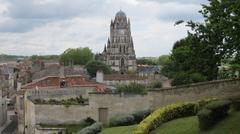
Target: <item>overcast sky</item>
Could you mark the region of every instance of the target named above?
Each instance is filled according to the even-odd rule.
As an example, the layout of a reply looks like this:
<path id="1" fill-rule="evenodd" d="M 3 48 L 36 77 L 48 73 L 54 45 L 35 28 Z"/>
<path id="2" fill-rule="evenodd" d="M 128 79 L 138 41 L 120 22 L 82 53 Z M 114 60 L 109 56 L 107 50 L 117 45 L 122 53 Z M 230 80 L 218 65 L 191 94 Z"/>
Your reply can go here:
<path id="1" fill-rule="evenodd" d="M 174 27 L 174 22 L 181 19 L 186 20 L 192 20 L 199 21 L 203 19 L 198 12 L 201 8 L 201 3 L 206 3 L 207 0 L 0 0 L 0 53 L 22 55 L 31 55 L 36 54 L 40 55 L 51 54 L 61 54 L 66 48 L 88 47 L 96 53 L 102 51 L 109 35 L 109 27 L 111 19 L 113 19 L 117 11 L 121 9 L 127 14 L 131 21 L 132 34 L 137 57 L 150 56 L 157 56 L 170 53 L 174 42 L 186 36 L 187 30 L 184 26 L 185 25 Z"/>

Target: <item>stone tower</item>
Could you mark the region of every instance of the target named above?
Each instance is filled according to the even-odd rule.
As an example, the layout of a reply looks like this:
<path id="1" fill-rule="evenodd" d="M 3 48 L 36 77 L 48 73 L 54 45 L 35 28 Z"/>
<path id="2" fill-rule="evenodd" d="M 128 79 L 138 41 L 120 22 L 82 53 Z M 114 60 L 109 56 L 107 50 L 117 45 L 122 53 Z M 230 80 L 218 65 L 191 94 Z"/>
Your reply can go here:
<path id="1" fill-rule="evenodd" d="M 108 39 L 107 43 L 104 48 L 101 59 L 108 65 L 110 65 L 112 69 L 121 73 L 121 74 L 125 74 L 129 71 L 136 71 L 136 57 L 133 42 L 132 35 L 131 37 L 130 21 L 131 20 L 127 19 L 126 14 L 122 11 L 120 10 L 116 15 L 114 20 L 111 21 L 110 28 L 110 36 Z"/>

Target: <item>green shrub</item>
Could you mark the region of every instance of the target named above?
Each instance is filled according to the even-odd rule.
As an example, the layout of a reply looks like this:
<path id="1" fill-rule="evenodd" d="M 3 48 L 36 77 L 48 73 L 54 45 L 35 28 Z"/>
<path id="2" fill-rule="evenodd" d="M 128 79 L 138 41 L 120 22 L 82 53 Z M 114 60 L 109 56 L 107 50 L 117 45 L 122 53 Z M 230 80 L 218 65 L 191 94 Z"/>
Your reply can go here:
<path id="1" fill-rule="evenodd" d="M 240 111 L 240 100 L 235 100 L 237 101 L 233 101 L 232 106 L 233 109 L 237 111 Z"/>
<path id="2" fill-rule="evenodd" d="M 150 86 L 152 88 L 162 88 L 162 83 L 159 81 L 155 81 L 151 83 Z"/>
<path id="3" fill-rule="evenodd" d="M 230 107 L 231 101 L 227 100 L 220 100 L 218 101 L 214 101 L 210 103 L 205 106 L 206 108 L 213 111 L 215 116 L 219 117 L 224 116 L 226 115 Z"/>
<path id="4" fill-rule="evenodd" d="M 101 132 L 103 126 L 102 123 L 97 122 L 97 123 L 92 124 L 92 125 L 85 128 L 78 132 L 76 133 L 79 134 L 99 134 L 97 133 Z"/>
<path id="5" fill-rule="evenodd" d="M 117 92 L 129 93 L 136 94 L 142 94 L 146 92 L 146 87 L 144 85 L 140 84 L 133 82 L 135 83 L 131 83 L 126 85 L 117 85 Z"/>
<path id="6" fill-rule="evenodd" d="M 86 117 L 88 118 L 84 119 L 84 122 L 87 122 L 85 123 L 91 125 L 96 122 L 95 120 L 90 117 Z"/>
<path id="7" fill-rule="evenodd" d="M 180 72 L 179 73 L 175 73 L 177 74 L 175 75 L 172 82 L 170 83 L 174 86 L 188 84 L 200 82 L 205 81 L 207 80 L 205 76 L 198 73 L 181 72 Z"/>
<path id="8" fill-rule="evenodd" d="M 152 112 L 149 110 L 144 110 L 142 111 L 138 111 L 132 114 L 136 123 L 139 123 L 140 122 Z"/>
<path id="9" fill-rule="evenodd" d="M 220 120 L 224 118 L 227 114 L 230 107 L 231 102 L 227 100 L 221 100 L 217 101 L 214 101 L 208 104 L 203 108 L 205 109 L 200 110 L 197 115 L 199 120 L 199 126 L 201 130 L 206 130 L 210 128 Z"/>
<path id="10" fill-rule="evenodd" d="M 176 118 L 182 117 L 195 115 L 196 113 L 196 108 L 197 104 L 193 103 L 180 103 L 178 104 L 172 104 L 161 108 L 155 111 L 142 121 L 140 123 L 136 128 L 134 131 L 134 134 L 144 134 L 148 133 L 152 130 L 156 128 L 162 124 L 163 123 L 172 120 Z"/>
<path id="11" fill-rule="evenodd" d="M 108 124 L 112 127 L 117 126 L 126 126 L 130 125 L 135 124 L 135 121 L 133 116 L 131 115 L 119 115 L 121 116 L 114 117 L 110 119 L 110 124 Z"/>
<path id="12" fill-rule="evenodd" d="M 211 127 L 213 122 L 212 121 L 212 116 L 211 118 L 212 111 L 207 109 L 203 109 L 199 111 L 197 115 L 198 117 L 199 122 L 199 126 L 201 130 L 205 130 Z"/>
<path id="13" fill-rule="evenodd" d="M 198 111 L 202 109 L 204 107 L 209 103 L 217 100 L 216 98 L 210 98 L 208 99 L 203 99 L 198 101 Z"/>

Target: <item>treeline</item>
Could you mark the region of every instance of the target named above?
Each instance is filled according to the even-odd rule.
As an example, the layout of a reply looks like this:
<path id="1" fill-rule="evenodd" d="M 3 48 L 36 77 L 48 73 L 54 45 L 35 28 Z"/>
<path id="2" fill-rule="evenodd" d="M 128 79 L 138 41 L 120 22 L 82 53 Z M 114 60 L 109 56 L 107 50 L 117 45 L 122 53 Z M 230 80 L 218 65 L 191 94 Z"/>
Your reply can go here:
<path id="1" fill-rule="evenodd" d="M 21 58 L 22 60 L 22 58 L 26 58 L 28 56 L 22 56 L 14 55 L 0 54 L 0 61 L 6 61 L 17 60 Z"/>

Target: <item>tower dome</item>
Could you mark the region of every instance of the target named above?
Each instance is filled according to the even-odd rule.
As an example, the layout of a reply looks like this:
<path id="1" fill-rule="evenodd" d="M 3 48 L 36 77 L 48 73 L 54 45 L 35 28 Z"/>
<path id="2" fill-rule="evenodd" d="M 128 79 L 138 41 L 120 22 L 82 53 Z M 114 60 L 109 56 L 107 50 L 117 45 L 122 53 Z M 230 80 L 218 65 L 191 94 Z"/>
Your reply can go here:
<path id="1" fill-rule="evenodd" d="M 116 17 L 126 17 L 126 14 L 121 10 L 116 13 Z"/>

